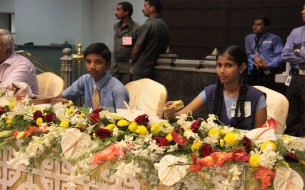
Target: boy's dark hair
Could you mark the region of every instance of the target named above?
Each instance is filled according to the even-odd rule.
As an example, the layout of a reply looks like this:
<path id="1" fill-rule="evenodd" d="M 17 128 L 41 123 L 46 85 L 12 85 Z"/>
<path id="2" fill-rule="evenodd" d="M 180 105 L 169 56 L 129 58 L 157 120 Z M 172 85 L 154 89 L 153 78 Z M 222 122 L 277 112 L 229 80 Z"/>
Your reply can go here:
<path id="1" fill-rule="evenodd" d="M 133 7 L 131 3 L 127 2 L 121 2 L 117 4 L 120 5 L 121 5 L 123 10 L 126 11 L 128 11 L 128 15 L 131 16 L 133 13 Z"/>
<path id="2" fill-rule="evenodd" d="M 154 6 L 156 10 L 157 13 L 160 13 L 162 9 L 162 5 L 160 0 L 145 0 L 145 2 L 148 2 L 150 6 Z"/>
<path id="3" fill-rule="evenodd" d="M 111 53 L 108 47 L 103 43 L 93 43 L 91 44 L 85 49 L 84 53 L 84 57 L 85 59 L 88 54 L 98 54 L 102 56 L 106 61 L 106 62 L 110 62 L 111 60 Z"/>
<path id="4" fill-rule="evenodd" d="M 254 21 L 257 20 L 262 20 L 265 26 L 270 26 L 271 24 L 270 19 L 266 16 L 260 16 L 256 18 L 255 17 Z"/>

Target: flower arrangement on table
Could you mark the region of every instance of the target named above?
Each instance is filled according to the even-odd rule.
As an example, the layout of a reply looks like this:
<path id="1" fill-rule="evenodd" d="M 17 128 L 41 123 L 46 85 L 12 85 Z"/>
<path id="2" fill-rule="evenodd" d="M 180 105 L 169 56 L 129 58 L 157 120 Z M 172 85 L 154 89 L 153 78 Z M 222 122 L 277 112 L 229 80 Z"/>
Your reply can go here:
<path id="1" fill-rule="evenodd" d="M 63 155 L 74 165 L 71 177 L 71 185 L 87 176 L 91 176 L 97 181 L 103 181 L 99 174 L 106 164 L 109 172 L 107 177 L 118 181 L 129 176 L 135 176 L 143 179 L 152 187 L 162 184 L 169 186 L 179 186 L 196 182 L 196 186 L 206 189 L 236 189 L 244 185 L 256 187 L 259 180 L 260 189 L 303 189 L 303 184 L 305 164 L 305 139 L 292 137 L 287 135 L 279 136 L 274 133 L 274 128 L 276 124 L 273 119 L 268 120 L 263 128 L 246 131 L 238 130 L 220 123 L 214 115 L 209 115 L 208 120 L 198 119 L 193 119 L 191 115 L 181 115 L 176 123 L 169 123 L 163 120 L 152 122 L 146 114 L 135 116 L 134 119 L 102 110 L 92 110 L 59 104 L 41 109 L 34 105 L 29 105 L 27 99 L 18 102 L 4 98 L 0 98 L 0 150 L 10 146 L 15 149 L 14 158 L 9 161 L 12 166 L 26 165 L 30 171 L 34 164 L 45 159 L 58 159 Z"/>

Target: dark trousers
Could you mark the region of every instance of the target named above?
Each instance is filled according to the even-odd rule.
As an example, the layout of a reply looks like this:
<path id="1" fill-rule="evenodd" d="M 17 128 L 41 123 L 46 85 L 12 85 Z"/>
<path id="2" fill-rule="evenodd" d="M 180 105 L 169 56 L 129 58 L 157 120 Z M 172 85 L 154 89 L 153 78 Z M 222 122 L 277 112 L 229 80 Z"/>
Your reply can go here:
<path id="1" fill-rule="evenodd" d="M 284 133 L 287 134 L 300 137 L 305 135 L 305 75 L 292 75 L 292 78 L 289 87 L 287 88 L 287 92 L 286 96 L 289 102 L 289 106 L 288 117 L 286 123 L 287 127 Z"/>
<path id="2" fill-rule="evenodd" d="M 266 75 L 264 71 L 255 69 L 251 71 L 249 77 L 248 75 L 248 80 L 247 84 L 252 86 L 257 85 L 264 86 L 268 88 L 278 92 L 284 95 L 286 94 L 286 90 L 287 88 L 284 84 L 275 82 L 275 75 L 283 72 L 282 68 L 277 68 L 279 69 L 274 69 L 270 71 L 271 72 L 267 74 Z"/>

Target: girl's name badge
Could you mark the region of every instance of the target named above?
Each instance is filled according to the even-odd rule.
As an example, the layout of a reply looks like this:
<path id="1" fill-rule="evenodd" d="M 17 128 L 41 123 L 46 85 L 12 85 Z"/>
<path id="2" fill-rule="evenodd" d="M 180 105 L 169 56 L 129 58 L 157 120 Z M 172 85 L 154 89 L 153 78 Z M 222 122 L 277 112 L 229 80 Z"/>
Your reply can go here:
<path id="1" fill-rule="evenodd" d="M 251 103 L 250 101 L 246 101 L 244 104 L 245 117 L 249 117 L 251 114 Z M 230 108 L 231 112 L 231 117 L 234 117 L 235 116 L 236 102 L 233 102 L 231 105 L 231 110 Z M 240 114 L 240 110 L 239 109 L 238 116 L 240 116 L 241 112 Z"/>
<path id="2" fill-rule="evenodd" d="M 132 45 L 132 37 L 128 36 L 130 37 L 127 36 L 126 37 L 122 37 L 122 45 Z"/>

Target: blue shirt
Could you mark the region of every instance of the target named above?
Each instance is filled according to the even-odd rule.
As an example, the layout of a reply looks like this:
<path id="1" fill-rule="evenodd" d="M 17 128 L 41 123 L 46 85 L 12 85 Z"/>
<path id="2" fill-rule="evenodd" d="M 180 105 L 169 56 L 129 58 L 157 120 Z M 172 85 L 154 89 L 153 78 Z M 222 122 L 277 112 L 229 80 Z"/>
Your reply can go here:
<path id="1" fill-rule="evenodd" d="M 296 68 L 299 69 L 299 64 L 305 62 L 305 49 L 304 51 L 305 43 L 305 26 L 301 26 L 292 30 L 292 31 L 288 37 L 286 43 L 282 52 L 282 57 L 283 61 L 289 62 L 292 68 Z M 295 48 L 300 49 L 300 51 L 299 56 L 298 56 L 294 54 L 294 49 L 297 49 Z"/>
<path id="2" fill-rule="evenodd" d="M 96 82 L 96 83 L 91 75 L 87 74 L 83 75 L 79 79 L 72 83 L 72 85 L 63 91 L 62 94 L 64 97 L 73 101 L 77 101 L 84 96 L 85 98 L 85 106 L 92 108 L 93 86 L 95 82 L 98 91 L 100 96 L 100 105 L 103 107 L 114 108 L 115 111 L 118 108 L 125 108 L 124 101 L 129 102 L 129 94 L 127 90 L 123 84 L 117 79 L 111 76 L 107 71 L 102 79 Z"/>
<path id="3" fill-rule="evenodd" d="M 245 46 L 247 55 L 249 60 L 253 62 L 256 55 L 260 56 L 268 65 L 269 68 L 277 68 L 280 64 L 282 60 L 281 57 L 281 53 L 283 48 L 283 44 L 281 39 L 276 35 L 269 33 L 265 33 L 260 36 L 259 41 L 259 51 L 255 51 L 255 42 L 256 34 L 250 34 L 246 36 L 245 41 Z"/>
<path id="4" fill-rule="evenodd" d="M 226 106 L 227 114 L 228 118 L 231 119 L 232 117 L 231 118 L 231 114 L 230 112 L 232 103 L 236 103 L 238 97 L 232 98 L 231 98 L 225 94 L 224 95 L 224 101 Z M 255 109 L 257 111 L 263 108 L 267 107 L 266 100 L 265 96 L 263 95 L 261 95 L 259 100 Z M 204 89 L 199 95 L 198 95 L 203 102 L 204 102 L 208 101 L 206 99 L 206 94 Z"/>

